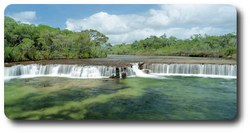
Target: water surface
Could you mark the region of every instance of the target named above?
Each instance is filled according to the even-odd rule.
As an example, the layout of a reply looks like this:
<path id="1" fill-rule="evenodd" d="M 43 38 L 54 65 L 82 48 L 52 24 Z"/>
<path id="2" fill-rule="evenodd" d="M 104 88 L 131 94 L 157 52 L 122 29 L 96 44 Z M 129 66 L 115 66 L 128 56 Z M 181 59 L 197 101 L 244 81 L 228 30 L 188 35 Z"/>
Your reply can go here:
<path id="1" fill-rule="evenodd" d="M 13 79 L 5 82 L 5 113 L 7 117 L 11 119 L 34 120 L 226 120 L 233 119 L 237 112 L 237 98 L 236 79 L 210 78 L 190 77 L 170 76 L 159 78 L 141 78 L 137 77 L 122 79 L 77 79 L 53 77 L 44 77 L 21 79 Z"/>

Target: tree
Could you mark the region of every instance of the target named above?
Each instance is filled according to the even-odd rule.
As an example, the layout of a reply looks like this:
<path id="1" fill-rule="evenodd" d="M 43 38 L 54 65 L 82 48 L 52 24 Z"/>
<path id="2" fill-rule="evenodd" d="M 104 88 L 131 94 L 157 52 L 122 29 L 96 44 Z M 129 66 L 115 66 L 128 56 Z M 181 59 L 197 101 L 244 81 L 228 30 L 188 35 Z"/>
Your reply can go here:
<path id="1" fill-rule="evenodd" d="M 118 44 L 113 46 L 111 52 L 113 54 L 128 54 L 151 55 L 166 55 L 183 56 L 206 57 L 217 57 L 232 58 L 236 59 L 236 50 L 237 38 L 235 34 L 231 33 L 229 33 L 229 34 L 217 36 L 213 36 L 197 34 L 192 35 L 189 39 L 177 39 L 177 38 L 173 36 L 167 37 L 166 34 L 163 35 L 159 37 L 155 36 L 151 36 L 144 39 L 135 41 L 131 44 Z"/>
<path id="2" fill-rule="evenodd" d="M 37 60 L 46 59 L 83 58 L 102 57 L 106 57 L 108 50 L 106 49 L 111 49 L 111 44 L 107 44 L 108 37 L 96 30 L 90 29 L 79 32 L 75 32 L 67 30 L 60 30 L 59 28 L 55 28 L 45 25 L 40 25 L 36 26 L 34 25 L 24 24 L 20 22 L 17 22 L 13 19 L 9 17 L 5 17 L 4 24 L 5 29 L 4 33 L 4 42 L 5 52 L 4 56 L 6 61 L 16 61 Z"/>

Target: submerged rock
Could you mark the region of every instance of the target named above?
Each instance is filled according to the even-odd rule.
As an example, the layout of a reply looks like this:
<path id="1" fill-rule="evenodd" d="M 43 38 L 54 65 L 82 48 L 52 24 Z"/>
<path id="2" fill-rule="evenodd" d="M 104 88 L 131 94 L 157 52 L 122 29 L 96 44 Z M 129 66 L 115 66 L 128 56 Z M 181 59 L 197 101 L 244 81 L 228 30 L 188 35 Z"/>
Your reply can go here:
<path id="1" fill-rule="evenodd" d="M 142 71 L 147 74 L 148 74 L 152 71 L 149 69 L 143 69 Z"/>
<path id="2" fill-rule="evenodd" d="M 126 72 L 122 72 L 122 74 L 121 72 L 122 78 L 126 78 L 127 74 Z"/>

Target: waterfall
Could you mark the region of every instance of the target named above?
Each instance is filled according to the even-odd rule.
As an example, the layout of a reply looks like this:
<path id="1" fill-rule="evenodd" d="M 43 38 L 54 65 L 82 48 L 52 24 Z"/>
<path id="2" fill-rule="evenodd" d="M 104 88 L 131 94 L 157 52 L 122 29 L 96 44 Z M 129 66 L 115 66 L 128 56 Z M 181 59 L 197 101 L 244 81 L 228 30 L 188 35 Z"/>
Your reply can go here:
<path id="1" fill-rule="evenodd" d="M 134 71 L 135 75 L 139 77 L 152 78 L 160 78 L 160 77 L 156 75 L 148 74 L 144 73 L 143 71 L 138 68 L 139 67 L 138 63 L 132 63 L 132 70 Z"/>
<path id="2" fill-rule="evenodd" d="M 112 76 L 115 72 L 115 67 L 107 66 L 93 66 L 73 65 L 51 64 L 47 65 L 33 64 L 28 65 L 17 65 L 9 67 L 5 67 L 4 72 L 4 78 L 9 79 L 18 77 L 25 78 L 31 77 L 48 76 L 60 77 L 79 78 L 106 78 Z M 143 64 L 144 69 L 149 69 L 151 74 L 147 74 L 142 71 L 138 69 L 138 64 L 133 62 L 132 67 L 126 67 L 125 71 L 128 77 L 129 76 L 148 77 L 157 78 L 162 75 L 170 75 L 191 76 L 214 77 L 231 77 L 236 78 L 237 72 L 237 65 L 229 65 L 207 64 Z M 120 72 L 124 69 L 119 68 Z"/>
<path id="3" fill-rule="evenodd" d="M 235 65 L 228 65 L 210 64 L 148 64 L 150 65 L 146 64 L 144 65 L 144 69 L 150 69 L 152 73 L 167 75 L 182 75 L 207 76 L 211 76 L 232 77 L 236 77 L 237 73 L 237 66 Z"/>
<path id="4" fill-rule="evenodd" d="M 91 66 L 71 65 L 65 65 L 55 64 L 45 65 L 35 64 L 32 64 L 28 65 L 17 65 L 10 67 L 5 67 L 4 72 L 5 79 L 9 79 L 18 77 L 22 77 L 26 78 L 31 77 L 48 76 L 77 78 L 106 78 L 112 76 L 115 72 L 115 67 L 105 66 Z M 126 72 L 128 76 L 134 75 L 132 68 L 128 67 L 125 71 Z"/>

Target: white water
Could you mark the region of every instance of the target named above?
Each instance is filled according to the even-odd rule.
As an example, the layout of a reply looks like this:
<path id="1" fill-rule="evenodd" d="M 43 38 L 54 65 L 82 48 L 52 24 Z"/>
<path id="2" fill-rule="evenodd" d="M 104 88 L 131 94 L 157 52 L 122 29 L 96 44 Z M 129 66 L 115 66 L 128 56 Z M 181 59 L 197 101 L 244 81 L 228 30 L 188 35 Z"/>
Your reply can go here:
<path id="1" fill-rule="evenodd" d="M 151 74 L 148 74 L 145 73 L 137 67 L 139 66 L 138 63 L 133 63 L 132 65 L 132 69 L 136 76 L 138 77 L 153 78 L 162 78 L 160 76 L 149 73 Z"/>
<path id="2" fill-rule="evenodd" d="M 146 69 L 150 69 L 154 74 L 160 75 L 179 76 L 191 76 L 208 77 L 212 77 L 231 78 L 236 78 L 237 72 L 237 66 L 235 65 L 227 65 L 209 64 L 155 64 L 147 65 L 148 64 L 144 65 L 145 70 Z"/>
<path id="3" fill-rule="evenodd" d="M 58 64 L 48 65 L 30 64 L 32 65 L 18 65 L 10 67 L 5 67 L 4 73 L 5 79 L 18 78 L 16 77 L 25 78 L 34 77 L 47 76 L 60 77 L 79 78 L 106 78 L 114 74 L 115 72 L 115 67 L 103 66 L 90 66 L 70 65 L 62 65 Z M 132 69 L 127 68 L 126 71 L 127 75 L 129 76 L 133 75 L 133 73 Z"/>
<path id="4" fill-rule="evenodd" d="M 63 77 L 74 78 L 106 78 L 112 76 L 115 72 L 115 67 L 103 66 L 92 66 L 70 65 L 53 64 L 48 65 L 32 64 L 30 65 L 17 65 L 10 67 L 5 67 L 4 71 L 4 75 L 5 79 L 20 78 L 38 77 L 43 76 Z M 138 64 L 133 62 L 132 67 L 133 68 L 127 67 L 126 72 L 128 76 L 133 76 L 151 78 L 160 78 L 164 75 L 171 76 L 191 76 L 208 77 L 231 78 L 236 78 L 237 73 L 237 69 L 236 65 L 227 65 L 205 64 L 153 64 L 149 65 L 145 64 L 144 67 L 146 69 L 150 69 L 152 73 L 148 74 L 144 73 L 143 71 L 138 69 Z M 121 68 L 120 69 L 121 72 Z"/>

